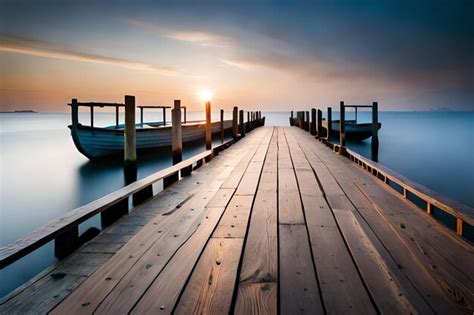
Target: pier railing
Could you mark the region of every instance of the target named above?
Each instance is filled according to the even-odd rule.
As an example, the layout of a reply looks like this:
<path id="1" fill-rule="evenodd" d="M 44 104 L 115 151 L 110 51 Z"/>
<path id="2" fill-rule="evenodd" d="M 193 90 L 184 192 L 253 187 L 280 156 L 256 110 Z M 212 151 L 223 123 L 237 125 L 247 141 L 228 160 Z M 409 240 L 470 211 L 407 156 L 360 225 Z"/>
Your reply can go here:
<path id="1" fill-rule="evenodd" d="M 308 112 L 298 111 L 295 118 L 292 110 L 290 119 L 290 125 L 295 126 L 310 132 L 315 138 L 324 143 L 335 152 L 346 157 L 370 173 L 401 194 L 405 198 L 424 210 L 426 214 L 436 217 L 443 217 L 443 223 L 449 228 L 455 231 L 460 236 L 474 244 L 474 208 L 461 204 L 433 191 L 426 187 L 409 179 L 378 163 L 377 164 L 379 143 L 378 138 L 378 105 L 375 101 L 372 105 L 346 105 L 341 101 L 340 108 L 341 114 L 339 136 L 339 144 L 332 142 L 331 137 L 332 108 L 328 106 L 327 111 L 326 127 L 323 125 L 322 112 L 321 110 L 312 109 L 311 122 Z M 345 107 L 362 108 L 372 108 L 372 157 L 373 161 L 345 147 L 346 142 L 346 138 L 344 125 L 345 119 Z"/>
<path id="2" fill-rule="evenodd" d="M 54 246 L 55 256 L 61 260 L 82 245 L 79 241 L 79 224 L 100 213 L 102 229 L 109 226 L 123 216 L 129 213 L 129 204 L 136 206 L 154 196 L 153 185 L 162 179 L 164 188 L 183 177 L 190 175 L 192 171 L 200 167 L 245 135 L 245 132 L 264 125 L 265 119 L 260 112 L 253 112 L 248 115 L 249 120 L 244 122 L 244 112 L 240 110 L 240 127 L 237 123 L 237 116 L 238 108 L 234 106 L 233 129 L 233 137 L 225 142 L 223 125 L 224 113 L 221 109 L 220 136 L 221 144 L 212 147 L 210 116 L 210 103 L 206 102 L 206 151 L 182 161 L 181 117 L 180 112 L 182 108 L 179 100 L 175 102 L 172 113 L 173 155 L 173 166 L 157 172 L 145 178 L 134 181 L 128 185 L 105 196 L 75 209 L 37 229 L 26 236 L 4 246 L 0 246 L 0 269 L 4 268 L 46 244 L 54 239 Z M 91 118 L 93 122 L 93 107 L 115 106 L 117 114 L 119 107 L 125 107 L 126 123 L 126 129 L 135 126 L 134 119 L 130 119 L 135 110 L 135 101 L 133 96 L 125 96 L 126 104 L 112 103 L 79 103 L 74 98 L 71 104 L 73 115 L 73 125 L 76 116 L 78 106 L 87 106 L 91 108 Z M 124 141 L 125 150 L 135 150 L 134 146 L 127 148 L 128 143 Z M 127 122 L 127 115 L 130 111 L 129 118 Z"/>

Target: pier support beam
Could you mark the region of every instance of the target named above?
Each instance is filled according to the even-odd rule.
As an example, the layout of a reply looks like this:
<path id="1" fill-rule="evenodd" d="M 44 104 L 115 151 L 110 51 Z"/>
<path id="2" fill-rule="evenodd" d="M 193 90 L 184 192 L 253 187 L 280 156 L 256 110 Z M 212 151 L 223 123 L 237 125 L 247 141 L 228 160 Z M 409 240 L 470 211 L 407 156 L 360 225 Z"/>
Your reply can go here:
<path id="1" fill-rule="evenodd" d="M 332 109 L 333 108 L 329 107 L 327 109 L 327 132 L 326 141 L 329 142 L 331 141 L 332 123 Z"/>
<path id="2" fill-rule="evenodd" d="M 211 119 L 211 105 L 210 101 L 206 101 L 205 107 L 206 119 L 206 129 L 205 136 L 206 146 L 206 150 L 211 150 L 212 148 L 212 138 Z"/>
<path id="3" fill-rule="evenodd" d="M 250 127 L 251 129 L 250 122 L 250 113 L 251 112 L 247 111 L 247 116 L 246 131 L 249 132 L 250 132 Z"/>
<path id="4" fill-rule="evenodd" d="M 346 153 L 346 148 L 345 125 L 345 108 L 344 103 L 342 100 L 340 103 L 340 126 L 339 131 L 340 139 L 340 144 L 338 152 L 339 155 L 345 155 Z"/>
<path id="5" fill-rule="evenodd" d="M 305 123 L 304 128 L 305 126 L 305 131 L 309 131 L 310 118 L 309 111 L 305 111 Z"/>
<path id="6" fill-rule="evenodd" d="M 245 111 L 241 110 L 239 112 L 239 130 L 241 137 L 245 137 L 245 133 L 244 116 L 244 112 Z"/>
<path id="7" fill-rule="evenodd" d="M 319 108 L 317 111 L 317 127 L 316 125 L 317 133 L 317 138 L 321 138 L 322 136 L 322 112 Z"/>
<path id="8" fill-rule="evenodd" d="M 235 106 L 233 109 L 232 122 L 232 137 L 235 139 L 237 139 L 238 129 L 237 119 L 238 113 L 238 107 Z"/>
<path id="9" fill-rule="evenodd" d="M 224 143 L 224 111 L 222 108 L 220 111 L 220 133 L 221 143 Z"/>
<path id="10" fill-rule="evenodd" d="M 379 141 L 378 136 L 378 102 L 373 102 L 372 107 L 372 129 L 371 150 L 371 156 L 373 161 L 377 162 L 378 160 Z"/>
<path id="11" fill-rule="evenodd" d="M 126 183 L 128 184 L 136 180 L 137 172 L 137 158 L 136 147 L 135 108 L 135 96 L 125 95 L 125 120 L 124 143 L 124 168 Z"/>
<path id="12" fill-rule="evenodd" d="M 78 224 L 67 231 L 55 238 L 55 243 L 54 247 L 55 257 L 61 260 L 65 258 L 70 254 L 77 248 L 79 239 Z"/>
<path id="13" fill-rule="evenodd" d="M 311 114 L 310 131 L 311 135 L 316 135 L 316 110 L 317 109 L 313 108 L 311 110 Z"/>

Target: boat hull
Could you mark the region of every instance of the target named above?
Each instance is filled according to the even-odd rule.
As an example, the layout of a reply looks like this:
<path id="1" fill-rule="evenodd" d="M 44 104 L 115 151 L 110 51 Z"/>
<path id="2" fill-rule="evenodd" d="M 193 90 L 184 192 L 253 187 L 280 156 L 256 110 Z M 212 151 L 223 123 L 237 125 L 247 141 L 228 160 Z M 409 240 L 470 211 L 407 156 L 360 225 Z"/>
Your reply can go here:
<path id="1" fill-rule="evenodd" d="M 372 123 L 345 123 L 345 129 L 346 139 L 353 141 L 362 141 L 371 137 L 372 135 Z M 332 121 L 331 128 L 331 137 L 338 139 L 340 132 L 340 121 Z M 327 130 L 327 122 L 323 121 L 323 127 Z M 381 127 L 381 123 L 378 123 L 378 129 L 382 128 Z"/>
<path id="2" fill-rule="evenodd" d="M 123 154 L 124 148 L 124 130 L 112 128 L 100 128 L 85 126 L 79 124 L 76 126 L 69 126 L 73 140 L 78 150 L 89 159 L 94 160 L 109 156 Z M 171 135 L 172 130 L 171 126 L 160 126 L 162 127 L 136 128 L 136 144 L 137 152 L 159 148 L 163 148 L 170 147 L 172 142 Z M 200 124 L 182 125 L 182 138 L 183 144 L 205 139 L 205 123 L 198 123 Z M 220 133 L 220 122 L 215 122 L 211 124 L 212 133 Z M 224 121 L 224 130 L 226 131 L 232 128 L 232 120 Z"/>

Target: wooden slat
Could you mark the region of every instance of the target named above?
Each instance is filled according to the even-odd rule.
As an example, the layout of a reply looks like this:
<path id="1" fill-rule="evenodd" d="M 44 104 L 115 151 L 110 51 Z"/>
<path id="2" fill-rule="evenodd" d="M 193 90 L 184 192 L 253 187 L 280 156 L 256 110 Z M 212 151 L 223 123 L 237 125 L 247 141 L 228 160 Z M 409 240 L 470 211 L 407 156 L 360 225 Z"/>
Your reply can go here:
<path id="1" fill-rule="evenodd" d="M 472 258 L 472 253 L 469 255 L 465 248 L 459 248 L 458 240 L 451 238 L 451 244 L 447 243 L 446 235 L 434 233 L 430 224 L 420 222 L 432 218 L 420 216 L 414 209 L 407 209 L 414 206 L 401 198 L 377 180 L 361 170 L 354 168 L 347 160 L 335 159 L 326 149 L 317 150 L 318 144 L 313 144 L 313 150 L 323 156 L 322 160 L 335 172 L 341 177 L 341 186 L 351 193 L 355 202 L 361 206 L 359 211 L 363 213 L 366 219 L 378 233 L 378 237 L 385 243 L 384 247 L 390 249 L 390 258 L 395 259 L 398 270 L 403 265 L 402 272 L 391 267 L 391 273 L 396 276 L 395 281 L 402 283 L 409 293 L 408 297 L 418 303 L 412 303 L 417 309 L 426 311 L 425 303 L 420 303 L 419 295 L 413 292 L 411 283 L 416 284 L 417 290 L 423 294 L 423 299 L 429 302 L 436 311 L 451 312 L 457 307 L 469 309 L 472 304 L 469 292 L 473 290 L 468 286 L 473 283 L 464 277 L 447 262 L 452 257 L 465 257 L 458 260 L 464 262 Z M 366 197 L 378 198 L 379 202 L 375 202 L 376 208 L 354 192 L 354 188 L 347 185 L 348 180 L 360 183 L 358 187 L 361 191 L 366 191 Z M 459 252 L 441 258 L 440 254 L 448 249 L 459 249 Z M 433 251 L 431 247 L 439 245 L 439 241 L 446 243 Z M 339 198 L 335 202 L 340 206 L 343 200 Z M 432 236 L 427 238 L 422 235 L 428 232 Z M 387 222 L 393 221 L 392 226 L 387 228 Z M 375 191 L 372 187 L 380 187 L 384 189 Z M 463 270 L 473 270 L 466 265 Z M 457 306 L 450 305 L 448 299 Z M 346 170 L 345 174 L 338 165 Z M 427 240 L 438 240 L 433 243 Z M 371 207 L 374 211 L 366 210 Z M 373 215 L 378 212 L 379 217 Z M 340 216 L 338 220 L 344 221 Z M 413 234 L 413 229 L 418 232 Z M 404 217 L 408 219 L 401 221 Z M 409 281 L 405 280 L 409 276 Z M 455 296 L 451 292 L 456 292 Z"/>
<path id="2" fill-rule="evenodd" d="M 132 311 L 132 313 L 140 314 L 159 311 L 170 314 L 181 292 L 184 288 L 185 282 L 192 270 L 212 231 L 213 230 L 203 229 L 201 224 L 198 230 L 176 254 L 154 282 L 148 289 Z M 252 160 L 243 176 L 241 181 L 236 191 L 236 195 L 242 185 L 257 186 L 260 173 L 255 168 L 250 169 L 254 161 L 252 157 Z M 258 152 L 264 150 L 266 151 L 265 145 L 260 145 L 255 153 L 254 158 L 260 159 Z M 233 287 L 225 286 L 227 298 L 232 295 Z M 244 180 L 249 172 L 256 183 L 251 183 L 249 177 L 245 182 Z M 194 273 L 191 276 L 191 281 L 199 281 L 194 279 L 203 277 Z M 199 296 L 201 295 L 194 291 L 188 294 L 192 296 Z M 209 265 L 205 265 L 198 271 L 206 273 L 205 266 L 209 267 Z M 246 194 L 252 194 L 252 191 L 246 189 Z M 221 208 L 208 208 L 215 211 Z M 212 296 L 205 299 L 213 300 Z M 260 172 L 263 162 L 263 160 L 260 164 Z M 218 217 L 224 212 L 223 208 Z M 203 303 L 202 299 L 199 303 Z M 253 194 L 256 194 L 254 189 Z M 238 267 L 234 266 L 235 270 Z M 202 232 L 198 233 L 200 229 Z"/>
<path id="3" fill-rule="evenodd" d="M 243 238 L 226 239 L 216 238 L 212 238 L 207 245 L 193 273 L 193 275 L 187 285 L 174 313 L 177 314 L 229 314 L 237 271 L 241 250 L 243 243 Z"/>
<path id="4" fill-rule="evenodd" d="M 280 293 L 279 297 L 280 311 L 284 314 L 294 314 L 298 313 L 315 314 L 324 314 L 323 305 L 320 298 L 318 284 L 317 282 L 305 225 L 283 225 L 279 224 L 279 249 L 280 271 Z"/>
<path id="5" fill-rule="evenodd" d="M 212 236 L 212 237 L 217 238 L 244 238 L 247 230 L 247 225 L 252 204 L 254 197 L 246 195 L 244 196 L 234 196 L 227 207 L 225 212 Z"/>
<path id="6" fill-rule="evenodd" d="M 234 313 L 241 314 L 257 313 L 262 314 L 270 314 L 277 309 L 278 254 L 277 233 L 277 132 L 274 132 L 268 151 L 258 188 L 253 208 L 244 251 L 239 279 L 237 299 Z"/>

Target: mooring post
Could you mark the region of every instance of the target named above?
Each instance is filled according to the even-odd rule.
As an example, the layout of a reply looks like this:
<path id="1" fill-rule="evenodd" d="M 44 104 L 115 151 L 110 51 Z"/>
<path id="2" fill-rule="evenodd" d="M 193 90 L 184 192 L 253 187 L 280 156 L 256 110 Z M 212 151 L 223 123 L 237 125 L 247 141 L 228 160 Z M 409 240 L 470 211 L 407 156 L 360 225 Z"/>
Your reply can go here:
<path id="1" fill-rule="evenodd" d="M 220 133 L 221 143 L 224 143 L 224 111 L 222 108 L 220 111 Z"/>
<path id="2" fill-rule="evenodd" d="M 317 131 L 317 138 L 321 138 L 322 136 L 322 112 L 319 108 L 317 111 L 317 127 L 316 125 Z"/>
<path id="3" fill-rule="evenodd" d="M 127 184 L 136 180 L 137 164 L 136 146 L 135 109 L 135 96 L 125 95 L 125 121 L 124 144 L 124 164 L 125 176 Z"/>
<path id="4" fill-rule="evenodd" d="M 143 107 L 140 107 L 140 123 L 143 128 Z"/>
<path id="5" fill-rule="evenodd" d="M 171 112 L 171 116 L 172 124 L 171 129 L 172 151 L 172 155 L 173 165 L 174 165 L 182 161 L 182 149 L 183 151 L 182 142 L 182 136 L 181 113 L 181 100 L 174 100 L 174 106 Z M 163 179 L 163 187 L 165 188 L 178 180 L 179 180 L 179 174 L 180 173 L 176 172 Z M 190 173 L 190 170 L 182 170 L 182 175 L 188 175 L 187 172 Z"/>
<path id="6" fill-rule="evenodd" d="M 239 112 L 239 125 L 240 133 L 241 137 L 245 137 L 245 133 L 244 116 L 244 112 L 245 111 L 241 110 Z"/>
<path id="7" fill-rule="evenodd" d="M 327 109 L 327 134 L 326 141 L 329 142 L 331 141 L 332 123 L 332 109 L 333 108 L 329 107 Z"/>
<path id="8" fill-rule="evenodd" d="M 300 111 L 298 113 L 298 124 L 299 128 L 303 129 L 304 125 L 304 118 L 303 113 L 304 112 Z"/>
<path id="9" fill-rule="evenodd" d="M 163 124 L 165 127 L 166 123 L 166 109 L 164 106 L 162 110 L 163 116 Z"/>
<path id="10" fill-rule="evenodd" d="M 294 113 L 292 110 L 290 113 L 290 126 L 293 126 L 294 124 L 293 120 L 294 118 L 293 119 L 294 115 Z"/>
<path id="11" fill-rule="evenodd" d="M 379 139 L 378 138 L 378 102 L 373 102 L 372 107 L 372 133 L 371 146 L 371 150 L 372 160 L 377 162 L 378 160 Z"/>
<path id="12" fill-rule="evenodd" d="M 310 131 L 311 135 L 316 135 L 316 110 L 317 109 L 313 108 L 311 110 L 311 116 Z"/>
<path id="13" fill-rule="evenodd" d="M 188 107 L 184 106 L 184 122 L 186 125 L 187 121 L 187 108 Z"/>
<path id="14" fill-rule="evenodd" d="M 340 131 L 340 144 L 339 149 L 338 151 L 339 155 L 345 155 L 346 151 L 345 144 L 346 146 L 345 129 L 345 106 L 343 101 L 341 101 L 340 104 Z"/>
<path id="15" fill-rule="evenodd" d="M 90 106 L 90 126 L 93 127 L 94 127 L 94 107 L 92 106 Z"/>
<path id="16" fill-rule="evenodd" d="M 119 124 L 119 106 L 116 106 L 115 108 L 116 124 L 116 128 L 118 128 Z"/>
<path id="17" fill-rule="evenodd" d="M 310 124 L 309 117 L 309 111 L 306 111 L 306 116 L 305 114 L 306 118 L 305 121 L 304 130 L 309 131 L 309 122 Z"/>
<path id="18" fill-rule="evenodd" d="M 232 122 L 232 135 L 233 139 L 237 139 L 238 129 L 237 120 L 238 112 L 238 108 L 236 105 L 233 109 Z"/>
<path id="19" fill-rule="evenodd" d="M 247 112 L 247 123 L 246 128 L 247 126 L 247 132 L 250 132 L 250 112 Z"/>
<path id="20" fill-rule="evenodd" d="M 211 105 L 210 101 L 206 101 L 205 107 L 206 115 L 206 150 L 211 150 L 212 148 L 212 139 L 211 120 Z"/>

